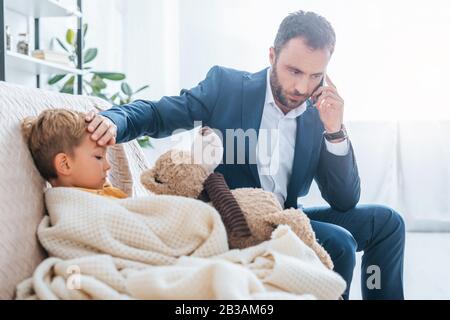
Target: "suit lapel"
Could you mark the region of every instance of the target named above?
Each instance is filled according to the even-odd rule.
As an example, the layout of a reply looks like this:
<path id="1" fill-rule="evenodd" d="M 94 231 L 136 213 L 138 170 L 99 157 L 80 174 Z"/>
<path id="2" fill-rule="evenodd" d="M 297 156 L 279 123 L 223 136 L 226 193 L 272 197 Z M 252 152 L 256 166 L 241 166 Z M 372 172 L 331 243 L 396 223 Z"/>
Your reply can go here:
<path id="1" fill-rule="evenodd" d="M 267 69 L 266 69 L 254 74 L 245 75 L 243 81 L 243 94 L 242 117 L 242 128 L 244 131 L 251 130 L 256 130 L 257 137 L 259 136 L 259 132 L 265 100 L 267 81 Z M 256 163 L 250 163 L 250 159 L 256 159 L 256 143 L 253 145 L 249 144 L 245 151 L 246 152 L 245 159 L 249 166 L 257 187 L 261 187 L 261 186 Z"/>
<path id="2" fill-rule="evenodd" d="M 314 142 L 314 132 L 316 132 L 316 127 L 317 123 L 312 116 L 313 107 L 308 100 L 307 111 L 297 118 L 297 127 L 295 149 L 293 165 L 288 190 L 287 198 L 285 204 L 286 208 L 297 207 L 297 200 L 301 185 L 306 179 L 311 161 Z"/>

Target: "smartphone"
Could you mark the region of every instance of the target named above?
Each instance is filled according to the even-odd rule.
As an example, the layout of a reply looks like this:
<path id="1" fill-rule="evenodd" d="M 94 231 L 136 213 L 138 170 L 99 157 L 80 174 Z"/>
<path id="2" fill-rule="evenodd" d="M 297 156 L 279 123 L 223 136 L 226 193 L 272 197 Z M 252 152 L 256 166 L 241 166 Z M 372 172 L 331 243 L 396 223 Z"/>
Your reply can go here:
<path id="1" fill-rule="evenodd" d="M 325 79 L 326 75 L 324 74 L 322 78 L 322 79 L 319 84 L 314 90 L 310 98 L 312 99 L 314 106 L 317 102 L 317 98 L 316 100 L 317 96 L 316 98 L 311 98 L 313 97 L 315 92 L 321 87 L 325 85 Z"/>

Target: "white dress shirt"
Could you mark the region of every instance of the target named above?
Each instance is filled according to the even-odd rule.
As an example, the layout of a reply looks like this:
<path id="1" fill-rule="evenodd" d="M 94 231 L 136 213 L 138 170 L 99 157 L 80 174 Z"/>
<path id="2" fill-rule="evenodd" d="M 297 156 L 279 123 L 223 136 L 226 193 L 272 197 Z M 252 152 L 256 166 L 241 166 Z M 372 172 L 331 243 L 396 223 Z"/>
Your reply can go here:
<path id="1" fill-rule="evenodd" d="M 270 84 L 270 75 L 271 69 L 268 69 L 266 94 L 257 147 L 257 165 L 261 186 L 264 190 L 275 193 L 275 195 L 283 208 L 287 195 L 287 189 L 292 171 L 294 156 L 296 139 L 297 123 L 297 117 L 301 116 L 306 110 L 306 102 L 297 108 L 291 111 L 285 115 L 278 107 L 275 103 Z M 338 156 L 345 156 L 349 151 L 349 146 L 348 139 L 338 143 L 331 143 L 325 139 L 326 147 L 328 151 Z"/>

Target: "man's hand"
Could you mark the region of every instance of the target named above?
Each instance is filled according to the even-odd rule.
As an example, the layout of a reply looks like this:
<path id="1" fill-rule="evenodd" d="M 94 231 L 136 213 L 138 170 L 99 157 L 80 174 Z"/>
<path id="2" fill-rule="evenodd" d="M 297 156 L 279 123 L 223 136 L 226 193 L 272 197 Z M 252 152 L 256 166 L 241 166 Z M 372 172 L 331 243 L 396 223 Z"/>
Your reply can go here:
<path id="1" fill-rule="evenodd" d="M 108 118 L 101 115 L 97 114 L 96 110 L 90 110 L 86 116 L 86 120 L 89 124 L 88 126 L 88 130 L 91 134 L 91 140 L 96 141 L 99 146 L 108 146 L 116 144 L 117 129 L 116 125 Z"/>
<path id="2" fill-rule="evenodd" d="M 340 131 L 343 123 L 344 105 L 344 101 L 339 95 L 336 87 L 331 80 L 327 74 L 326 76 L 326 81 L 330 86 L 326 86 L 320 87 L 317 91 L 313 96 L 313 100 L 317 101 L 316 105 L 319 112 L 320 118 L 324 125 L 325 129 L 327 133 L 334 133 Z"/>

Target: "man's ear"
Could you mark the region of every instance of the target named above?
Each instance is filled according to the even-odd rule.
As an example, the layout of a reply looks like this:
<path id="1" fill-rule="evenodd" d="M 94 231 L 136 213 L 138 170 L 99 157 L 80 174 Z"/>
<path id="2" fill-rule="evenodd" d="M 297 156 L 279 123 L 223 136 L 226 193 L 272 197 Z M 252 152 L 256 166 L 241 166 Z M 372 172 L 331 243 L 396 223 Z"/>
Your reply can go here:
<path id="1" fill-rule="evenodd" d="M 269 57 L 271 66 L 273 67 L 275 65 L 276 61 L 276 56 L 275 49 L 276 48 L 272 47 L 270 49 Z"/>
<path id="2" fill-rule="evenodd" d="M 54 167 L 58 176 L 67 176 L 71 174 L 72 170 L 72 165 L 70 159 L 67 154 L 63 153 L 60 153 L 55 156 L 54 161 L 53 160 Z"/>

